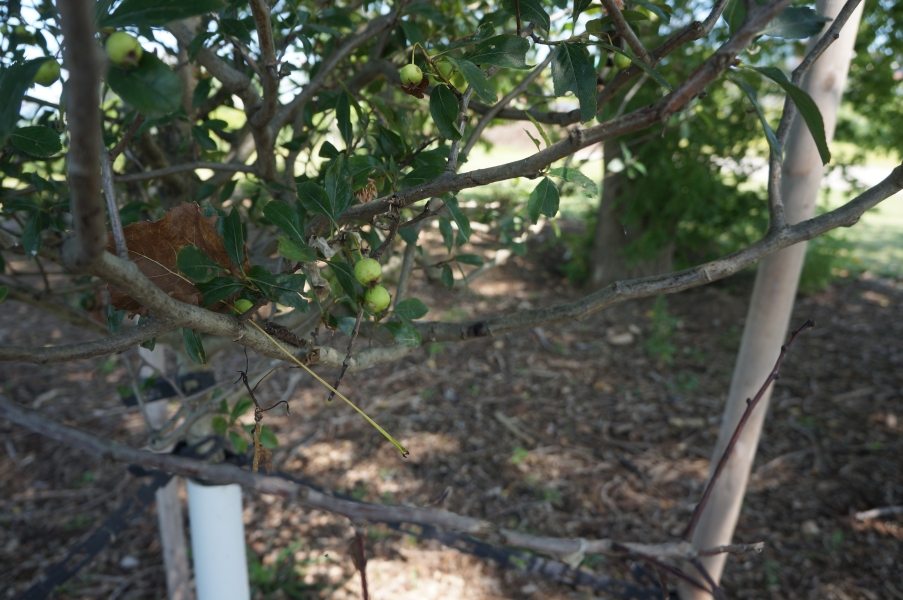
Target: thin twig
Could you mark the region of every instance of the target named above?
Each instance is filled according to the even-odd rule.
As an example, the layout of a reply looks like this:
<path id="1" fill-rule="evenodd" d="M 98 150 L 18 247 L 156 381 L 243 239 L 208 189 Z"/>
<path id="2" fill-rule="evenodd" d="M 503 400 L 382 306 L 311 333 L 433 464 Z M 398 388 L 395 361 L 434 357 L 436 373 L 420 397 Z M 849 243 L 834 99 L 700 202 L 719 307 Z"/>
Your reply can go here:
<path id="1" fill-rule="evenodd" d="M 614 0 L 601 0 L 601 2 L 619 34 L 623 37 L 637 58 L 648 64 L 649 62 L 648 53 L 636 34 L 631 28 Z"/>
<path id="2" fill-rule="evenodd" d="M 356 320 L 350 339 L 345 358 L 340 371 L 326 402 L 331 402 L 349 366 L 353 351 L 354 345 L 358 336 L 364 312 L 363 305 L 359 309 Z"/>
<path id="3" fill-rule="evenodd" d="M 124 260 L 128 260 L 129 258 L 124 232 L 119 213 L 119 208 L 115 198 L 115 191 L 113 183 L 112 170 L 112 163 L 113 159 L 111 153 L 103 150 L 101 159 L 102 171 L 102 181 L 104 196 L 106 201 L 108 216 L 110 221 L 116 254 Z"/>
<path id="4" fill-rule="evenodd" d="M 123 137 L 109 153 L 109 159 L 111 164 L 127 146 L 145 120 L 145 115 L 140 113 L 139 112 L 133 120 Z"/>
<path id="5" fill-rule="evenodd" d="M 814 326 L 814 321 L 810 318 L 800 328 L 793 332 L 787 344 L 782 346 L 780 353 L 772 370 L 759 390 L 752 399 L 747 399 L 747 406 L 738 423 L 733 434 L 723 452 L 716 468 L 703 493 L 702 498 L 696 507 L 684 533 L 682 539 L 689 540 L 692 535 L 707 504 L 718 478 L 728 462 L 730 455 L 744 428 L 746 423 L 757 405 L 771 384 L 779 378 L 779 370 L 788 351 L 798 336 L 804 331 Z"/>

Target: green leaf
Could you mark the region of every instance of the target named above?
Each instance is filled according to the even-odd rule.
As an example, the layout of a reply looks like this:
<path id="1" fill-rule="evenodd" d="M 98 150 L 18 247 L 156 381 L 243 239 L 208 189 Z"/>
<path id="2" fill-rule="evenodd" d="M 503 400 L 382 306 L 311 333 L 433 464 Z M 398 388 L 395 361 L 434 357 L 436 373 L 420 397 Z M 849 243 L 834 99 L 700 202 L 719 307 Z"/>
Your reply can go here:
<path id="1" fill-rule="evenodd" d="M 209 282 L 224 269 L 221 266 L 207 256 L 195 246 L 191 245 L 183 248 L 178 252 L 176 265 L 179 270 L 195 282 Z"/>
<path id="2" fill-rule="evenodd" d="M 192 126 L 191 130 L 192 136 L 201 148 L 211 151 L 215 151 L 217 147 L 216 143 L 211 137 L 207 129 L 200 126 Z"/>
<path id="3" fill-rule="evenodd" d="M 219 0 L 124 0 L 113 13 L 102 17 L 98 23 L 98 27 L 105 28 L 119 28 L 130 25 L 141 26 L 156 26 L 198 15 L 213 12 L 217 12 L 224 8 L 225 4 Z"/>
<path id="4" fill-rule="evenodd" d="M 151 351 L 153 351 L 155 347 L 156 343 L 156 337 L 155 337 L 141 343 L 140 346 Z"/>
<path id="5" fill-rule="evenodd" d="M 459 109 L 458 100 L 452 91 L 445 84 L 438 84 L 434 88 L 430 96 L 430 113 L 435 124 L 439 132 L 444 138 L 452 140 L 460 140 L 461 134 L 457 127 L 456 122 L 458 117 Z"/>
<path id="6" fill-rule="evenodd" d="M 809 7 L 788 7 L 778 15 L 761 31 L 759 35 L 777 37 L 788 39 L 804 39 L 817 34 L 821 31 L 825 23 L 832 20 Z M 741 26 L 745 19 L 747 13 L 744 0 L 731 0 L 726 7 L 723 16 L 732 34 Z M 756 0 L 759 5 L 765 4 L 765 0 Z"/>
<path id="7" fill-rule="evenodd" d="M 770 22 L 759 34 L 787 39 L 805 39 L 817 34 L 821 31 L 826 23 L 832 20 L 810 7 L 792 7 L 787 8 Z"/>
<path id="8" fill-rule="evenodd" d="M 528 215 L 532 223 L 536 224 L 541 214 L 551 218 L 557 214 L 559 207 L 559 193 L 557 188 L 549 178 L 544 177 L 530 195 L 527 206 Z"/>
<path id="9" fill-rule="evenodd" d="M 445 217 L 439 217 L 439 227 L 441 235 L 448 252 L 451 252 L 454 242 L 454 230 L 451 225 L 451 221 Z"/>
<path id="10" fill-rule="evenodd" d="M 304 233 L 300 224 L 300 218 L 297 211 L 281 200 L 273 200 L 265 205 L 263 209 L 264 216 L 292 239 L 299 242 L 303 242 L 305 238 Z"/>
<path id="11" fill-rule="evenodd" d="M 125 311 L 115 309 L 112 305 L 108 305 L 107 320 L 108 330 L 111 335 L 118 333 L 121 329 L 123 319 L 125 315 Z"/>
<path id="12" fill-rule="evenodd" d="M 180 78 L 163 62 L 151 52 L 145 51 L 142 56 L 137 68 L 125 69 L 111 65 L 108 71 L 106 80 L 112 90 L 124 101 L 140 112 L 151 118 L 164 116 L 177 110 L 181 107 L 182 85 Z"/>
<path id="13" fill-rule="evenodd" d="M 809 94 L 791 83 L 780 69 L 772 67 L 759 67 L 750 66 L 746 67 L 755 71 L 774 81 L 783 88 L 793 101 L 804 120 L 814 140 L 823 164 L 830 162 L 831 156 L 827 142 L 823 119 L 817 106 Z"/>
<path id="14" fill-rule="evenodd" d="M 221 416 L 217 416 L 212 419 L 211 425 L 215 433 L 219 435 L 225 435 L 228 427 L 226 420 Z"/>
<path id="15" fill-rule="evenodd" d="M 264 296 L 273 301 L 305 312 L 309 312 L 309 303 L 299 294 L 303 292 L 305 281 L 305 276 L 301 274 L 272 274 L 264 267 L 255 264 L 248 273 L 248 279 L 253 282 Z"/>
<path id="16" fill-rule="evenodd" d="M 267 426 L 265 425 L 261 427 L 259 438 L 261 445 L 270 450 L 278 449 L 278 441 L 273 431 Z"/>
<path id="17" fill-rule="evenodd" d="M 205 46 L 205 42 L 209 39 L 214 37 L 218 34 L 211 32 L 203 31 L 205 32 L 198 33 L 192 40 L 187 50 L 189 60 L 194 61 L 201 49 Z M 207 85 L 209 93 L 209 88 L 212 81 Z M 199 86 L 204 80 L 198 82 Z"/>
<path id="18" fill-rule="evenodd" d="M 298 198 L 301 205 L 305 210 L 312 213 L 327 216 L 335 225 L 335 221 L 329 198 L 326 191 L 314 182 L 308 181 L 297 184 L 297 190 Z"/>
<path id="19" fill-rule="evenodd" d="M 519 0 L 519 8 L 521 20 L 524 25 L 531 22 L 535 24 L 548 33 L 550 27 L 550 18 L 548 14 L 542 6 L 540 0 Z M 501 5 L 503 10 L 513 16 L 517 13 L 515 6 L 514 0 L 502 0 Z"/>
<path id="20" fill-rule="evenodd" d="M 237 207 L 233 207 L 229 215 L 225 217 L 221 217 L 217 219 L 217 226 L 220 234 L 223 238 L 225 249 L 229 257 L 235 265 L 240 266 L 244 260 L 244 238 L 240 213 Z"/>
<path id="21" fill-rule="evenodd" d="M 493 37 L 480 43 L 470 52 L 466 55 L 466 59 L 477 65 L 493 65 L 510 68 L 521 69 L 533 68 L 526 63 L 526 53 L 530 47 L 529 41 L 525 38 L 515 35 L 507 34 Z"/>
<path id="22" fill-rule="evenodd" d="M 351 204 L 353 197 L 353 193 L 351 181 L 351 176 L 346 157 L 343 152 L 336 159 L 326 172 L 325 182 L 326 192 L 330 202 L 332 213 L 330 218 L 336 223 L 340 217 Z"/>
<path id="23" fill-rule="evenodd" d="M 571 182 L 580 186 L 586 191 L 586 195 L 590 197 L 596 197 L 599 193 L 598 188 L 595 182 L 581 172 L 579 169 L 566 167 L 552 169 L 547 173 L 551 176 L 560 178 L 567 182 Z"/>
<path id="24" fill-rule="evenodd" d="M 472 234 L 472 230 L 469 219 L 459 207 L 457 198 L 452 198 L 445 200 L 445 206 L 456 223 L 458 227 L 458 235 L 464 242 L 469 241 Z"/>
<path id="25" fill-rule="evenodd" d="M 233 447 L 233 448 L 237 454 L 243 454 L 247 451 L 248 445 L 248 441 L 236 432 L 231 430 L 228 432 L 228 436 Z"/>
<path id="26" fill-rule="evenodd" d="M 54 155 L 62 150 L 59 134 L 49 127 L 38 125 L 18 128 L 11 133 L 9 137 L 9 142 L 17 149 L 27 154 L 37 157 L 48 157 Z"/>
<path id="27" fill-rule="evenodd" d="M 347 91 L 343 91 L 339 95 L 336 104 L 336 118 L 338 127 L 341 135 L 346 145 L 349 150 L 353 139 L 353 130 L 350 117 L 351 98 Z"/>
<path id="28" fill-rule="evenodd" d="M 425 184 L 435 179 L 441 175 L 446 165 L 424 165 L 413 169 L 405 176 L 400 185 L 400 189 L 404 190 L 416 186 Z"/>
<path id="29" fill-rule="evenodd" d="M 671 92 L 672 89 L 671 85 L 654 69 L 639 59 L 630 52 L 609 44 L 603 43 L 598 43 L 599 46 L 621 55 L 625 56 L 642 69 L 657 83 Z"/>
<path id="30" fill-rule="evenodd" d="M 399 322 L 388 322 L 383 325 L 393 336 L 397 342 L 405 346 L 416 348 L 420 346 L 422 342 L 419 332 L 410 321 L 405 318 L 401 317 Z"/>
<path id="31" fill-rule="evenodd" d="M 486 78 L 482 70 L 473 63 L 468 60 L 448 57 L 448 60 L 461 72 L 468 84 L 473 90 L 478 99 L 487 104 L 494 104 L 497 100 L 497 95 Z"/>
<path id="32" fill-rule="evenodd" d="M 0 302 L 4 302 L 2 301 L 7 297 L 9 290 L 8 286 L 0 286 Z"/>
<path id="33" fill-rule="evenodd" d="M 281 255 L 290 260 L 298 262 L 312 262 L 316 261 L 317 257 L 316 251 L 312 248 L 301 242 L 280 236 L 278 246 L 278 250 Z"/>
<path id="34" fill-rule="evenodd" d="M 42 244 L 41 233 L 51 225 L 51 221 L 50 216 L 45 212 L 40 210 L 31 214 L 23 227 L 22 238 L 23 248 L 27 256 L 31 257 L 36 255 L 41 248 Z"/>
<path id="35" fill-rule="evenodd" d="M 622 10 L 622 15 L 626 21 L 631 22 L 646 21 L 650 19 L 648 15 L 639 11 L 631 10 Z M 605 24 L 613 23 L 613 19 L 609 15 L 599 20 L 600 25 L 604 26 Z"/>
<path id="36" fill-rule="evenodd" d="M 443 264 L 441 272 L 441 281 L 443 285 L 447 290 L 451 290 L 454 285 L 454 276 L 451 267 L 447 264 Z"/>
<path id="37" fill-rule="evenodd" d="M 409 298 L 396 305 L 394 310 L 394 314 L 412 320 L 421 318 L 427 314 L 429 309 L 422 301 L 416 298 Z"/>
<path id="38" fill-rule="evenodd" d="M 225 299 L 243 289 L 246 286 L 240 281 L 231 277 L 222 276 L 224 277 L 217 277 L 207 282 L 196 284 L 197 289 L 203 294 L 203 306 L 210 306 Z"/>
<path id="39" fill-rule="evenodd" d="M 552 66 L 552 75 L 554 92 L 555 96 L 562 96 L 568 91 L 573 91 L 579 102 L 581 113 L 581 122 L 587 122 L 594 118 L 596 111 L 596 89 L 597 75 L 593 67 L 592 61 L 586 49 L 583 45 L 571 43 L 562 43 L 553 51 Z"/>
<path id="40" fill-rule="evenodd" d="M 0 147 L 4 146 L 9 135 L 16 127 L 19 117 L 22 99 L 25 93 L 32 85 L 37 71 L 47 59 L 43 57 L 21 63 L 15 64 L 4 70 L 0 79 Z"/>
<path id="41" fill-rule="evenodd" d="M 250 397 L 245 396 L 239 399 L 230 411 L 230 422 L 234 422 L 240 417 L 247 413 L 253 406 L 253 402 Z"/>
<path id="42" fill-rule="evenodd" d="M 344 317 L 334 317 L 331 313 L 329 316 L 329 326 L 337 329 L 344 334 L 350 337 L 352 334 L 357 321 L 355 317 L 346 316 Z"/>
<path id="43" fill-rule="evenodd" d="M 346 294 L 354 301 L 358 295 L 358 285 L 354 276 L 352 267 L 344 262 L 337 260 L 329 260 L 328 263 L 332 271 L 338 280 L 340 285 Z"/>
<path id="44" fill-rule="evenodd" d="M 632 0 L 632 3 L 636 4 L 645 8 L 652 12 L 662 20 L 667 25 L 670 21 L 672 10 L 668 5 L 657 5 L 644 0 Z"/>
<path id="45" fill-rule="evenodd" d="M 484 260 L 481 256 L 473 254 L 460 254 L 455 257 L 455 261 L 465 264 L 476 266 L 478 267 L 484 265 Z"/>
<path id="46" fill-rule="evenodd" d="M 441 55 L 451 50 L 474 45 L 485 39 L 492 37 L 495 33 L 495 27 L 490 23 L 481 23 L 475 32 L 472 36 L 467 36 L 448 45 L 440 49 L 436 56 Z"/>
<path id="47" fill-rule="evenodd" d="M 206 355 L 202 343 L 201 338 L 197 331 L 189 328 L 183 328 L 183 338 L 186 350 L 191 360 L 199 364 L 206 364 Z"/>
<path id="48" fill-rule="evenodd" d="M 750 84 L 735 76 L 728 74 L 727 78 L 742 90 L 752 104 L 763 126 L 766 137 L 772 151 L 780 161 L 782 158 L 782 150 L 779 145 L 774 131 L 768 122 L 760 105 L 757 99 L 757 91 Z"/>
<path id="49" fill-rule="evenodd" d="M 524 112 L 533 125 L 536 127 L 545 143 L 547 148 L 552 145 L 549 138 L 541 125 L 529 112 L 525 110 Z M 534 138 L 534 142 L 539 150 L 539 145 Z M 528 135 L 533 139 L 533 137 L 528 131 Z"/>

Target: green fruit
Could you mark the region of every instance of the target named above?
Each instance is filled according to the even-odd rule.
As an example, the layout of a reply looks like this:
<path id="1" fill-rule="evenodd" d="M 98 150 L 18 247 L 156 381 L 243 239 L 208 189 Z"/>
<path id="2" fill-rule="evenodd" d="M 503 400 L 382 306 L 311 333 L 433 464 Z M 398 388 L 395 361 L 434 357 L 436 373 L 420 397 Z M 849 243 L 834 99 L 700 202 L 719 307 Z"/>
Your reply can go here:
<path id="1" fill-rule="evenodd" d="M 59 79 L 60 75 L 60 65 L 55 59 L 48 59 L 40 66 L 34 78 L 34 82 L 38 84 L 46 87 L 51 85 Z"/>
<path id="2" fill-rule="evenodd" d="M 236 311 L 240 314 L 242 314 L 248 310 L 253 307 L 254 303 L 246 299 L 237 299 L 234 304 Z"/>
<path id="3" fill-rule="evenodd" d="M 374 282 L 378 281 L 382 273 L 381 265 L 377 260 L 369 258 L 360 259 L 355 265 L 354 272 L 355 279 L 362 285 L 367 286 Z"/>
<path id="4" fill-rule="evenodd" d="M 112 63 L 123 68 L 131 68 L 137 66 L 143 54 L 143 49 L 136 38 L 125 32 L 115 32 L 108 37 L 105 46 L 107 54 Z"/>
<path id="5" fill-rule="evenodd" d="M 615 67 L 621 70 L 628 68 L 632 63 L 631 59 L 626 56 L 621 54 L 615 53 L 613 58 Z"/>
<path id="6" fill-rule="evenodd" d="M 420 68 L 413 64 L 408 64 L 400 70 L 400 76 L 403 85 L 419 85 L 423 78 L 423 74 Z"/>
<path id="7" fill-rule="evenodd" d="M 381 312 L 387 308 L 391 301 L 391 297 L 386 288 L 380 285 L 376 285 L 376 286 L 367 290 L 364 296 L 365 305 L 374 312 L 377 313 Z"/>

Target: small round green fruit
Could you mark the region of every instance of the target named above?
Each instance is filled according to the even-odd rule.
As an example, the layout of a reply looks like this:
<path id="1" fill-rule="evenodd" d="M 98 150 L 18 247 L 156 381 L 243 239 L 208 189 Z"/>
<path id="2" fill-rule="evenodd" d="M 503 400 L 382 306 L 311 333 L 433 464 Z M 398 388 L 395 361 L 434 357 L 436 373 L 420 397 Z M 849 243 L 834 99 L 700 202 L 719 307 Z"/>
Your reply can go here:
<path id="1" fill-rule="evenodd" d="M 362 285 L 367 286 L 374 282 L 378 281 L 382 273 L 382 269 L 380 264 L 377 260 L 370 258 L 365 258 L 360 260 L 355 264 L 354 271 L 355 279 Z"/>
<path id="2" fill-rule="evenodd" d="M 34 82 L 42 86 L 48 87 L 58 80 L 60 76 L 60 64 L 54 59 L 47 59 L 39 68 L 34 78 Z"/>
<path id="3" fill-rule="evenodd" d="M 365 305 L 374 312 L 377 313 L 381 312 L 387 308 L 391 301 L 391 297 L 386 288 L 380 285 L 376 285 L 376 286 L 367 290 L 364 296 Z"/>
<path id="4" fill-rule="evenodd" d="M 236 311 L 240 314 L 242 314 L 253 307 L 254 303 L 246 299 L 237 299 L 234 304 Z"/>
<path id="5" fill-rule="evenodd" d="M 400 76 L 403 85 L 419 85 L 423 78 L 423 74 L 420 68 L 416 65 L 412 64 L 408 64 L 400 70 Z"/>
<path id="6" fill-rule="evenodd" d="M 621 54 L 615 53 L 613 58 L 615 67 L 620 70 L 623 70 L 629 67 L 632 63 L 631 59 L 626 56 Z"/>
<path id="7" fill-rule="evenodd" d="M 125 32 L 115 32 L 108 37 L 105 46 L 107 55 L 113 64 L 123 68 L 132 68 L 137 66 L 143 54 L 143 49 L 137 39 L 131 35 Z"/>

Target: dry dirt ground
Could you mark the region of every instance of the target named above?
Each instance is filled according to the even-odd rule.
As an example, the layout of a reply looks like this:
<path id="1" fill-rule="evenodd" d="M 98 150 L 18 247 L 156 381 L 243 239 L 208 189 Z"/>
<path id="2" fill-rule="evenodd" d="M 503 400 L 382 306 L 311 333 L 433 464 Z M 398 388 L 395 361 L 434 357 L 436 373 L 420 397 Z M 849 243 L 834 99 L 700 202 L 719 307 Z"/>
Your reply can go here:
<path id="1" fill-rule="evenodd" d="M 749 278 L 668 297 L 666 312 L 649 300 L 617 306 L 582 322 L 465 343 L 428 345 L 399 362 L 347 376 L 342 388 L 412 452 L 405 460 L 375 431 L 341 402 L 327 407 L 323 390 L 304 376 L 291 395 L 292 416 L 266 416 L 281 442 L 274 458 L 276 468 L 369 502 L 426 505 L 451 486 L 448 509 L 535 534 L 655 542 L 670 540 L 682 530 L 704 484 L 744 320 Z M 767 543 L 764 553 L 729 558 L 723 584 L 730 598 L 903 599 L 903 515 L 859 523 L 852 513 L 903 502 L 903 285 L 863 277 L 798 300 L 792 324 L 813 317 L 818 324 L 795 345 L 776 388 L 735 540 Z M 92 457 L 0 420 L 0 597 L 13 598 L 95 529 L 143 481 L 128 474 L 124 466 Z M 354 535 L 347 521 L 282 500 L 246 493 L 244 518 L 257 598 L 290 598 L 288 584 L 266 583 L 286 576 L 307 598 L 360 598 L 360 585 L 347 548 Z M 375 526 L 367 529 L 368 574 L 373 599 L 475 598 L 588 598 L 593 594 L 509 570 L 442 546 Z M 130 383 L 121 357 L 47 366 L 0 364 L 2 394 L 55 420 L 139 448 L 146 441 L 139 413 L 121 404 L 115 386 Z M 416 281 L 411 292 L 432 307 L 430 318 L 458 319 L 556 303 L 580 295 L 561 278 L 520 259 L 448 294 L 439 285 Z M 149 509 L 53 597 L 60 598 L 164 598 L 165 586 L 154 511 Z M 82 339 L 85 334 L 9 300 L 0 307 L 0 344 L 54 344 Z M 215 357 L 217 378 L 228 388 L 246 359 L 237 351 Z M 612 576 L 624 576 L 630 566 L 622 560 L 589 556 L 583 568 Z M 262 399 L 282 396 L 292 374 L 282 369 L 258 388 Z"/>

